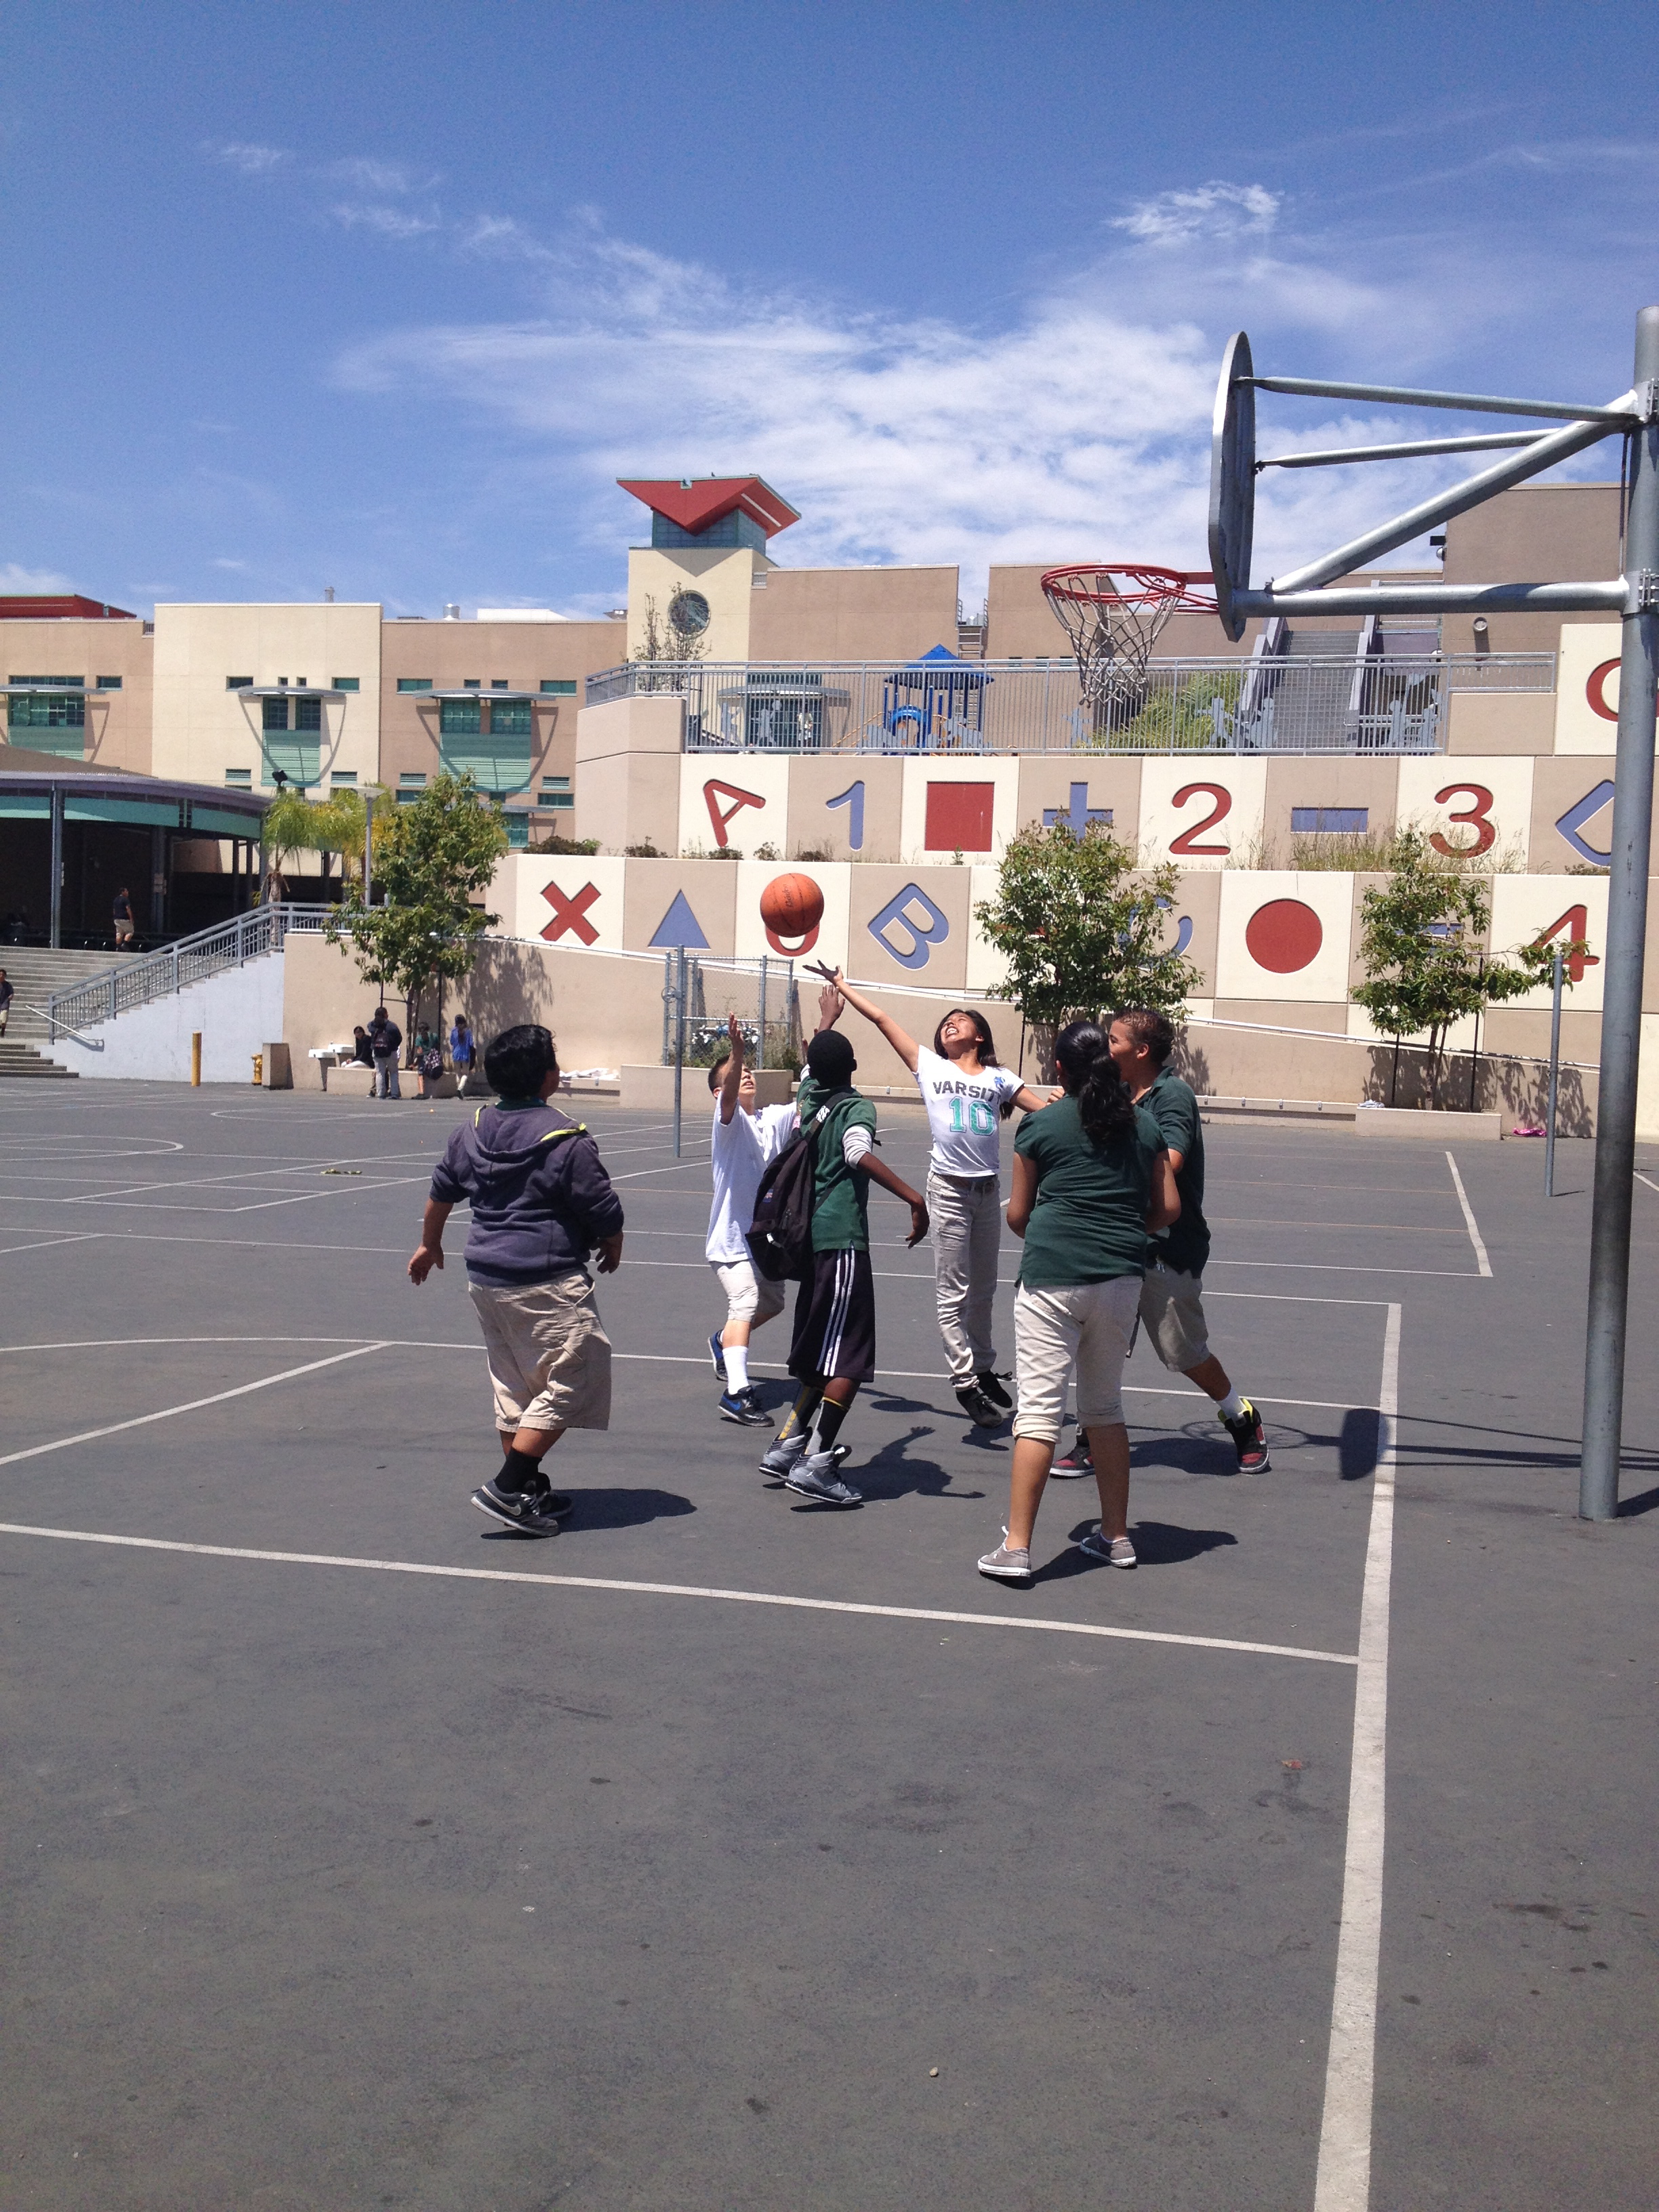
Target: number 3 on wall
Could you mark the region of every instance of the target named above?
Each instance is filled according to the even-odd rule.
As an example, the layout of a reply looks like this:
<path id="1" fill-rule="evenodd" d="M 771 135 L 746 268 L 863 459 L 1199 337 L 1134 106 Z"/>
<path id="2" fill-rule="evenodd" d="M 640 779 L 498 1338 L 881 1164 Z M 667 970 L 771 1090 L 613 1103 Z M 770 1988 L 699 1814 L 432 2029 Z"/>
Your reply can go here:
<path id="1" fill-rule="evenodd" d="M 1231 793 L 1224 787 L 1214 782 L 1194 782 L 1182 787 L 1174 793 L 1171 804 L 1177 810 L 1201 793 L 1214 800 L 1213 809 L 1206 817 L 1179 834 L 1170 844 L 1170 855 L 1207 856 L 1228 856 L 1231 849 L 1227 842 L 1199 843 L 1194 841 L 1219 823 L 1231 811 L 1232 800 Z"/>
<path id="2" fill-rule="evenodd" d="M 1442 805 L 1458 794 L 1471 796 L 1474 801 L 1473 807 L 1449 814 L 1449 823 L 1472 825 L 1478 830 L 1474 844 L 1452 845 L 1440 831 L 1431 833 L 1429 842 L 1433 849 L 1446 857 L 1472 857 L 1486 852 L 1496 843 L 1497 826 L 1490 818 L 1490 811 L 1494 803 L 1493 793 L 1487 787 L 1474 783 L 1449 785 L 1435 794 L 1435 805 Z"/>

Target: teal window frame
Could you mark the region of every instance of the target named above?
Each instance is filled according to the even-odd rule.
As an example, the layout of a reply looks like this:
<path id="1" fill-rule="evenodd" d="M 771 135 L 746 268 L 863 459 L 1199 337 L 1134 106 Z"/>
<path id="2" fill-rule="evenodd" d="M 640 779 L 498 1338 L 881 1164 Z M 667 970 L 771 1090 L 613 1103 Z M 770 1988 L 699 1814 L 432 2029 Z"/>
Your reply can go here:
<path id="1" fill-rule="evenodd" d="M 360 678 L 355 677 L 335 677 L 331 682 L 331 688 L 336 691 L 346 693 L 357 693 L 360 690 Z"/>
<path id="2" fill-rule="evenodd" d="M 545 696 L 564 697 L 574 697 L 577 692 L 577 683 L 575 679 L 542 679 L 539 684 L 539 691 Z"/>
<path id="3" fill-rule="evenodd" d="M 497 700 L 491 703 L 490 728 L 493 736 L 529 738 L 533 735 L 532 707 L 529 699 L 518 700 Z"/>
<path id="4" fill-rule="evenodd" d="M 261 701 L 262 712 L 261 726 L 264 733 L 287 732 L 290 727 L 289 698 L 285 696 L 268 696 Z"/>
<path id="5" fill-rule="evenodd" d="M 95 687 L 98 691 L 104 692 L 121 691 L 124 688 L 123 678 L 120 675 L 107 676 L 100 675 L 95 678 Z"/>
<path id="6" fill-rule="evenodd" d="M 446 699 L 440 701 L 440 738 L 479 736 L 483 731 L 482 699 Z"/>
<path id="7" fill-rule="evenodd" d="M 428 693 L 434 689 L 434 679 L 430 678 L 401 678 L 397 680 L 396 689 L 399 695 Z"/>
<path id="8" fill-rule="evenodd" d="M 252 789 L 252 770 L 244 768 L 228 768 L 224 772 L 224 784 L 227 788 L 238 789 Z"/>

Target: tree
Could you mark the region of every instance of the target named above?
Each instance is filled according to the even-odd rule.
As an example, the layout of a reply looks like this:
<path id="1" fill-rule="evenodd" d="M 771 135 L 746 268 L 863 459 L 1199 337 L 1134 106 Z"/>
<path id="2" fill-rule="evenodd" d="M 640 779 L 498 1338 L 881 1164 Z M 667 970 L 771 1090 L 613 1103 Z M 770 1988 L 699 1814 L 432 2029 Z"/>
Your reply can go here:
<path id="1" fill-rule="evenodd" d="M 671 597 L 665 613 L 660 611 L 653 596 L 645 595 L 641 641 L 631 657 L 637 662 L 683 663 L 702 659 L 707 648 L 708 611 L 700 595 L 677 590 Z"/>
<path id="2" fill-rule="evenodd" d="M 280 789 L 264 814 L 262 830 L 268 883 L 281 884 L 284 861 L 302 852 L 342 854 L 343 875 L 349 877 L 355 866 L 359 877 L 366 836 L 367 810 L 363 796 L 354 788 L 336 789 L 326 800 L 309 800 L 300 789 L 289 784 Z"/>
<path id="3" fill-rule="evenodd" d="M 1106 825 L 1091 824 L 1080 837 L 1063 821 L 1048 829 L 1030 825 L 1010 841 L 1000 868 L 996 896 L 974 908 L 978 926 L 1007 962 L 1008 975 L 995 994 L 1012 1000 L 1037 1033 L 1045 1070 L 1050 1065 L 1052 1034 L 1068 1020 L 1129 1005 L 1146 1005 L 1178 1016 L 1201 979 L 1193 963 L 1164 948 L 1165 918 L 1174 899 L 1178 873 L 1172 865 L 1138 869 L 1134 850 L 1115 839 Z"/>
<path id="4" fill-rule="evenodd" d="M 361 975 L 383 987 L 387 981 L 412 1003 L 428 984 L 467 975 L 476 960 L 480 937 L 499 918 L 472 903 L 472 894 L 486 890 L 508 842 L 500 805 L 482 794 L 470 773 L 459 777 L 441 774 L 411 803 L 385 810 L 376 819 L 374 856 L 374 885 L 385 903 L 364 907 L 360 878 L 331 915 L 325 932 L 332 943 L 349 936 Z"/>
<path id="5" fill-rule="evenodd" d="M 1361 902 L 1360 957 L 1367 979 L 1350 992 L 1379 1029 L 1395 1038 L 1395 1079 L 1397 1083 L 1400 1042 L 1405 1036 L 1428 1034 L 1432 1096 L 1437 1100 L 1445 1038 L 1453 1022 L 1519 995 L 1549 975 L 1553 950 L 1537 944 L 1516 950 L 1512 961 L 1486 954 L 1483 948 L 1491 918 L 1489 879 L 1466 873 L 1438 859 L 1421 831 L 1408 828 L 1399 832 L 1392 844 L 1388 882 L 1365 890 Z"/>

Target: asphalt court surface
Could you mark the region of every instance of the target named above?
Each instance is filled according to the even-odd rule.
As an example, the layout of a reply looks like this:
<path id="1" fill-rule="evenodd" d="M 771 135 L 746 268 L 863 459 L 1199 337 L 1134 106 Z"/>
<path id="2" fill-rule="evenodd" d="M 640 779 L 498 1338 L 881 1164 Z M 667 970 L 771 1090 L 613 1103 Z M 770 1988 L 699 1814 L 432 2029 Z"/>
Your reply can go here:
<path id="1" fill-rule="evenodd" d="M 1093 1520 L 1092 1486 L 1050 1486 L 1029 1592 L 975 1577 L 1006 1502 L 1007 1438 L 967 1428 L 944 1381 L 927 1253 L 905 1250 L 891 1201 L 873 1207 L 882 1374 L 848 1424 L 862 1510 L 833 1515 L 760 1485 L 755 1438 L 717 1421 L 703 1340 L 721 1315 L 701 1251 L 708 1189 L 701 1114 L 676 1164 L 661 1119 L 586 1108 L 628 1208 L 626 1261 L 599 1293 L 619 1361 L 611 1433 L 566 1439 L 552 1463 L 579 1509 L 556 1543 L 494 1533 L 465 1500 L 493 1462 L 486 1388 L 459 1255 L 419 1293 L 401 1278 L 432 1161 L 461 1109 L 120 1085 L 40 1090 L 0 1085 L 0 1281 L 5 1285 L 0 1521 L 0 1561 L 8 1601 L 12 1763 L 8 2206 L 839 2206 L 1346 2207 L 1368 2199 L 1332 2148 L 1363 2087 L 1374 2206 L 1639 2204 L 1652 2200 L 1652 1656 L 1647 1593 L 1659 1492 L 1650 1323 L 1659 1189 L 1637 1188 L 1626 1520 L 1598 1530 L 1573 1521 L 1589 1147 L 1563 1146 L 1563 1198 L 1542 1202 L 1540 1146 L 1362 1145 L 1351 1133 L 1212 1126 L 1210 1302 L 1216 1349 L 1267 1412 L 1274 1469 L 1242 1480 L 1207 1404 L 1139 1350 L 1128 1371 L 1139 1573 L 1085 1566 L 1069 1542 Z M 1367 1850 L 1355 1720 L 1362 1620 L 1391 1625 L 1381 1972 L 1356 2035 L 1352 1937 Z M 755 1373 L 769 1403 L 786 1403 L 784 1321 L 757 1335 Z M 915 1182 L 924 1150 L 917 1115 L 890 1115 L 886 1157 Z M 1376 2057 L 1371 2084 L 1326 2080 L 1342 2035 Z M 1373 1492 L 1397 1501 L 1379 1612 Z M 1380 1420 L 1393 1309 L 1399 1418 Z"/>

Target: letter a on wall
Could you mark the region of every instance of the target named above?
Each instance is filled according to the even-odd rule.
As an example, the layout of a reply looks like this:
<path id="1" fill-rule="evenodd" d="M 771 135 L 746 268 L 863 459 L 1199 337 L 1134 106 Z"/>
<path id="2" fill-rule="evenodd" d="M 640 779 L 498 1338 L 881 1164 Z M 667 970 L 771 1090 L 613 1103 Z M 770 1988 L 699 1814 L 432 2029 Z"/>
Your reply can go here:
<path id="1" fill-rule="evenodd" d="M 726 834 L 727 826 L 733 817 L 745 807 L 764 808 L 768 802 L 763 795 L 732 785 L 717 779 L 710 779 L 703 784 L 703 793 L 719 849 L 725 850 L 730 842 Z M 720 803 L 722 799 L 730 802 L 722 808 Z"/>

